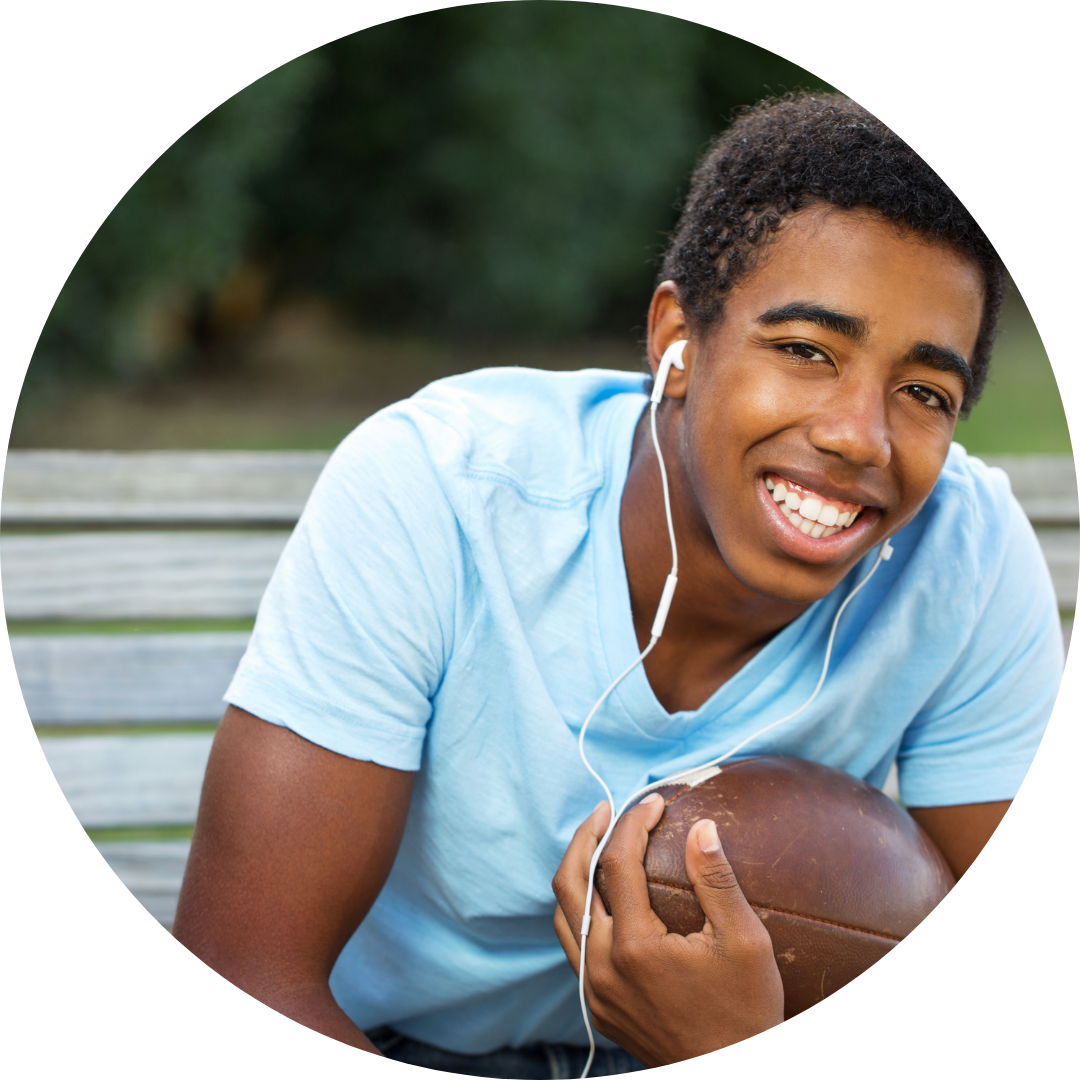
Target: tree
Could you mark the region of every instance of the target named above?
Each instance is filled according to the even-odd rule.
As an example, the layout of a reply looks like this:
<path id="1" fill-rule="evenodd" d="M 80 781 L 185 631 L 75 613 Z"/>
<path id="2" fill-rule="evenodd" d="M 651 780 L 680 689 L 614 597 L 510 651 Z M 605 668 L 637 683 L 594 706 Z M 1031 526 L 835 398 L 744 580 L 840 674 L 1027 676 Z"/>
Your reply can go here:
<path id="1" fill-rule="evenodd" d="M 71 369 L 129 374 L 195 364 L 214 354 L 228 320 L 258 312 L 267 290 L 317 292 L 364 326 L 408 327 L 432 334 L 560 335 L 628 328 L 641 320 L 660 249 L 694 161 L 736 106 L 786 88 L 823 86 L 806 71 L 738 39 L 677 19 L 629 8 L 529 0 L 452 8 L 390 22 L 336 41 L 271 73 L 225 103 L 178 140 L 127 193 L 87 248 L 62 292 L 35 353 L 33 375 Z"/>

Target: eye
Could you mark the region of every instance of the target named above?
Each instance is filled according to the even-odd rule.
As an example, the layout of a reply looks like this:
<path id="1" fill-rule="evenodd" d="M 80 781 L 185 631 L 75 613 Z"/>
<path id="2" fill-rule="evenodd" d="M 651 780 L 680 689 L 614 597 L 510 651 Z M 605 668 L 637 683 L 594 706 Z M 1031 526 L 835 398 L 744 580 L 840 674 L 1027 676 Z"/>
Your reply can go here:
<path id="1" fill-rule="evenodd" d="M 813 363 L 819 361 L 831 363 L 830 358 L 819 349 L 804 343 L 792 343 L 779 346 L 779 350 L 798 362 L 803 363 Z"/>
<path id="2" fill-rule="evenodd" d="M 920 384 L 913 384 L 903 388 L 905 392 L 929 409 L 936 411 L 941 411 L 947 415 L 951 415 L 951 408 L 949 400 L 941 393 Z"/>

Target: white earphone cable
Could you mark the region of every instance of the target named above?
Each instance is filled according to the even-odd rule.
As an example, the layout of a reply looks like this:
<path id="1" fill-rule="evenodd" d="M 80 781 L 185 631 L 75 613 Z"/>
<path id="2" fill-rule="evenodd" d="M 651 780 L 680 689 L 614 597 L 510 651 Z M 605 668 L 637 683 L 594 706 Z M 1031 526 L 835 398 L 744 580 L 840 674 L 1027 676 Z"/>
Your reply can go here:
<path id="1" fill-rule="evenodd" d="M 610 788 L 588 760 L 584 748 L 585 735 L 590 722 L 615 689 L 651 652 L 662 633 L 677 581 L 678 562 L 667 475 L 656 429 L 656 414 L 668 370 L 673 362 L 681 368 L 681 341 L 666 353 L 659 370 L 650 405 L 650 431 L 661 474 L 665 512 L 672 554 L 672 569 L 668 576 L 653 625 L 649 643 L 636 659 L 613 681 L 590 711 L 579 733 L 578 750 L 585 767 L 601 786 L 611 809 L 610 822 L 591 859 L 585 905 L 580 930 L 580 951 L 578 977 L 579 1001 L 589 1040 L 589 1055 L 580 1080 L 587 1078 L 595 1057 L 595 1038 L 585 994 L 586 962 L 586 945 L 591 922 L 591 909 L 595 892 L 595 872 L 603 852 L 618 821 L 631 805 L 655 789 L 721 764 L 756 739 L 798 716 L 816 699 L 825 681 L 840 617 L 853 599 L 868 582 L 882 562 L 890 559 L 893 550 L 887 539 L 882 545 L 872 568 L 858 583 L 840 605 L 834 618 L 827 643 L 821 674 L 811 695 L 798 709 L 758 730 L 721 755 L 701 765 L 682 770 L 634 792 L 617 812 Z"/>
<path id="2" fill-rule="evenodd" d="M 582 1080 L 587 1077 L 595 1056 L 595 1037 L 585 997 L 586 945 L 591 919 L 590 911 L 594 892 L 595 871 L 600 857 L 621 813 L 617 813 L 613 796 L 607 784 L 589 762 L 584 749 L 584 742 L 587 729 L 594 716 L 615 689 L 649 654 L 655 646 L 661 633 L 677 580 L 677 554 L 667 477 L 656 429 L 656 414 L 659 401 L 653 400 L 650 405 L 650 427 L 654 448 L 659 460 L 666 517 L 672 553 L 672 569 L 667 579 L 648 644 L 635 660 L 612 682 L 590 711 L 581 728 L 578 741 L 579 754 L 586 768 L 602 787 L 611 809 L 609 825 L 591 860 L 586 901 L 580 932 L 581 943 L 578 980 L 579 998 L 589 1040 L 589 1055 L 582 1074 Z"/>

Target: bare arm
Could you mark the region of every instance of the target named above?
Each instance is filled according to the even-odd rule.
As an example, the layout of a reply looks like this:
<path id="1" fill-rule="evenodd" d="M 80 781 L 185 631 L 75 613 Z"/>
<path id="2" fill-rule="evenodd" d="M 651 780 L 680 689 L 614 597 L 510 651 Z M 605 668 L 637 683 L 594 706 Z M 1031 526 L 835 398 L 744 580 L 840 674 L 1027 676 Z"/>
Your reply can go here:
<path id="1" fill-rule="evenodd" d="M 911 815 L 941 850 L 957 879 L 969 868 L 1003 818 L 1012 801 L 998 801 L 985 803 L 910 809 Z"/>
<path id="2" fill-rule="evenodd" d="M 328 984 L 329 974 L 340 951 L 369 910 L 387 878 L 400 844 L 412 788 L 413 774 L 347 758 L 314 745 L 296 735 L 230 705 L 213 744 L 173 935 L 221 975 L 279 1012 L 330 1037 L 371 1052 L 378 1051 L 333 1000 Z"/>

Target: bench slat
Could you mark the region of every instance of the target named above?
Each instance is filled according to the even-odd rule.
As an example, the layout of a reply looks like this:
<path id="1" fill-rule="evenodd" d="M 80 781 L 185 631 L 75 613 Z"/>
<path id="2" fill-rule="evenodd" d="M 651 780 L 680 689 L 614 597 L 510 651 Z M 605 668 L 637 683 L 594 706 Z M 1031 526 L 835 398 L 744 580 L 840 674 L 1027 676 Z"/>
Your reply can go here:
<path id="1" fill-rule="evenodd" d="M 1029 519 L 1036 525 L 1077 525 L 1080 521 L 1080 504 L 1078 500 L 1075 467 L 1072 457 L 1068 455 L 989 455 L 982 458 L 987 464 L 1002 468 L 1009 476 L 1012 489 Z"/>
<path id="2" fill-rule="evenodd" d="M 9 639 L 22 691 L 32 721 L 37 725 L 112 724 L 146 722 L 219 721 L 224 710 L 222 698 L 249 640 L 249 633 L 240 631 L 156 634 L 68 635 L 14 635 Z"/>
<path id="3" fill-rule="evenodd" d="M 4 525 L 219 524 L 294 524 L 329 454 L 322 451 L 150 451 L 146 452 L 14 450 L 8 453 L 1 514 Z M 1080 523 L 1074 462 L 1070 455 L 986 455 L 983 460 L 1006 471 L 1019 501 L 1033 523 L 1072 525 Z"/>
<path id="4" fill-rule="evenodd" d="M 171 929 L 175 920 L 176 908 L 184 871 L 190 851 L 190 841 L 177 841 L 98 842 L 96 846 L 114 872 L 142 905 L 167 929 Z"/>
<path id="5" fill-rule="evenodd" d="M 1080 530 L 1073 528 L 1037 528 L 1036 532 L 1050 571 L 1059 608 L 1068 610 L 1076 607 L 1078 584 L 1078 571 L 1080 567 Z"/>
<path id="6" fill-rule="evenodd" d="M 9 620 L 231 619 L 252 617 L 289 534 L 285 532 L 103 532 L 41 535 L 13 534 L 0 537 L 5 608 Z"/>
<path id="7" fill-rule="evenodd" d="M 8 452 L 1 513 L 4 526 L 152 524 L 156 525 L 268 523 L 290 525 L 296 521 L 329 454 L 325 452 L 204 451 L 96 452 L 46 450 L 16 451 Z"/>
<path id="8" fill-rule="evenodd" d="M 81 824 L 87 828 L 107 828 L 133 826 L 190 825 L 195 821 L 201 786 L 213 738 L 212 733 L 162 734 L 139 735 L 80 735 L 43 736 L 40 740 L 45 757 L 61 789 Z"/>
<path id="9" fill-rule="evenodd" d="M 289 534 L 285 533 L 239 532 L 118 532 L 44 535 L 11 535 L 0 537 L 5 607 L 9 620 L 64 620 L 252 618 Z M 1075 607 L 1080 556 L 1080 531 L 1075 528 L 1039 528 L 1037 532 L 1051 571 L 1060 608 Z"/>

